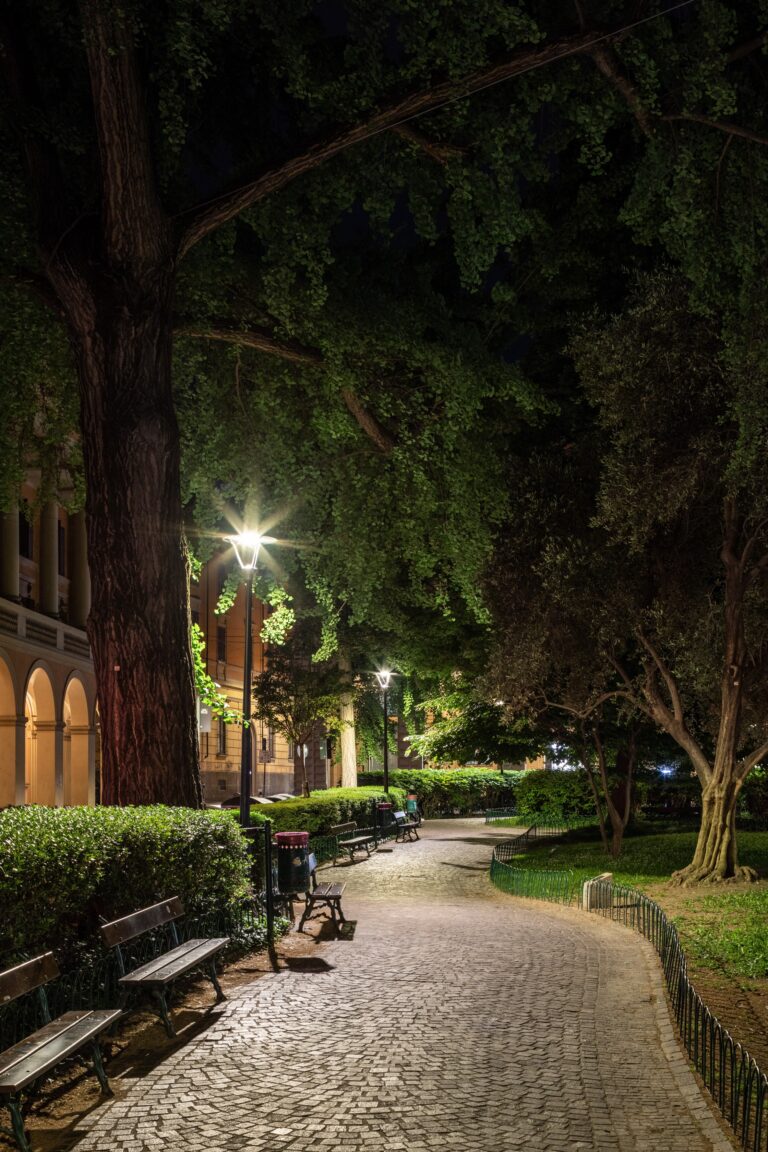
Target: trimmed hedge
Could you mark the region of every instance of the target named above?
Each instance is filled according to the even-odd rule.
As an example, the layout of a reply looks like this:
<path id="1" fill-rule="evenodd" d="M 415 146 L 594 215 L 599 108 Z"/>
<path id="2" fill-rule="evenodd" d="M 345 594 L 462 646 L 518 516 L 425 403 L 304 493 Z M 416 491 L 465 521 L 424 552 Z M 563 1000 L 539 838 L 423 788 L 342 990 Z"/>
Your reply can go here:
<path id="1" fill-rule="evenodd" d="M 209 914 L 235 908 L 249 893 L 249 872 L 246 842 L 228 813 L 159 806 L 142 808 L 51 808 L 31 806 L 0 811 L 0 967 L 52 947 L 66 965 L 98 946 L 99 917 L 111 919 L 178 894 L 190 915 Z"/>
<path id="2" fill-rule="evenodd" d="M 406 794 L 402 787 L 391 787 L 388 798 L 382 788 L 375 787 L 343 788 L 312 791 L 309 797 L 276 802 L 270 806 L 261 806 L 257 809 L 252 809 L 252 819 L 260 823 L 267 819 L 271 819 L 273 832 L 286 831 L 306 831 L 313 835 L 326 835 L 333 825 L 353 821 L 363 828 L 372 825 L 372 802 L 390 800 L 396 809 L 404 807 Z"/>
<path id="3" fill-rule="evenodd" d="M 516 806 L 518 819 L 532 822 L 555 823 L 575 817 L 595 815 L 595 804 L 586 773 L 582 770 L 565 771 L 545 770 L 528 770 L 517 787 Z"/>
<path id="4" fill-rule="evenodd" d="M 527 773 L 520 771 L 501 772 L 477 768 L 456 769 L 396 769 L 389 772 L 390 783 L 399 788 L 416 793 L 425 817 L 434 817 L 444 813 L 469 814 L 489 808 L 509 807 L 514 806 L 518 783 Z M 381 783 L 382 773 L 359 772 L 358 779 L 361 784 Z"/>

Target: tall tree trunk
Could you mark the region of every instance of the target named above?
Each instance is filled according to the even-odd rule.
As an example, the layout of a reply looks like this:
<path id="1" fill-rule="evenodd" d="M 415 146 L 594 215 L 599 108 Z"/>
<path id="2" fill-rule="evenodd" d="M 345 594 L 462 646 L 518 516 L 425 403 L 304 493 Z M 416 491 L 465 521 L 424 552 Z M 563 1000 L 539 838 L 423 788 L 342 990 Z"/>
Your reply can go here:
<path id="1" fill-rule="evenodd" d="M 161 803 L 199 807 L 202 802 L 194 702 L 194 671 L 190 648 L 187 556 L 183 537 L 180 489 L 180 445 L 171 392 L 172 279 L 169 260 L 164 268 L 138 279 L 114 275 L 95 285 L 88 301 L 61 293 L 72 317 L 81 396 L 81 422 L 87 497 L 86 510 L 89 561 L 93 593 L 88 629 L 95 669 L 102 736 L 102 803 L 119 805 Z"/>
<path id="2" fill-rule="evenodd" d="M 674 874 L 674 880 L 683 885 L 757 879 L 757 873 L 751 868 L 739 866 L 735 824 L 737 803 L 743 780 L 739 773 L 737 755 L 741 732 L 743 670 L 746 657 L 746 644 L 743 619 L 745 588 L 744 557 L 738 558 L 735 552 L 738 522 L 735 504 L 727 499 L 724 508 L 725 535 L 722 552 L 725 571 L 724 635 L 724 665 L 721 683 L 720 721 L 712 773 L 702 790 L 702 819 L 694 858 L 687 867 Z"/>
<path id="3" fill-rule="evenodd" d="M 340 734 L 341 756 L 341 786 L 347 788 L 357 787 L 357 768 L 354 700 L 351 684 L 351 662 L 348 653 L 343 650 L 339 652 L 338 661 L 339 670 L 345 683 L 349 684 L 349 691 L 343 691 L 340 697 L 340 717 L 341 727 Z"/>

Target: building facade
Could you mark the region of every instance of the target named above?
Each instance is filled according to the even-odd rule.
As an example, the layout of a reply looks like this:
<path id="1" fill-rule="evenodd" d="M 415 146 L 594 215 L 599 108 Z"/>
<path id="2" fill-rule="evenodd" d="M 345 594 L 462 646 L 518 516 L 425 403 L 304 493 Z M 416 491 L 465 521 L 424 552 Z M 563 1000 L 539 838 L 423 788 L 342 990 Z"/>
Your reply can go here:
<path id="1" fill-rule="evenodd" d="M 100 746 L 96 686 L 85 627 L 91 602 L 84 513 L 69 514 L 53 500 L 38 509 L 33 477 L 23 490 L 20 509 L 0 515 L 0 806 L 35 804 L 56 806 L 98 803 Z M 207 670 L 236 709 L 242 707 L 245 617 L 243 588 L 228 612 L 218 617 L 214 612 L 227 570 L 222 558 L 216 558 L 204 567 L 200 581 L 192 586 L 192 612 L 205 635 Z M 203 715 L 200 736 L 201 773 L 206 803 L 218 803 L 239 792 L 242 728 Z M 297 751 L 284 738 L 256 720 L 251 728 L 254 793 L 267 795 L 298 790 Z M 332 774 L 326 743 L 319 737 L 308 748 L 307 763 L 310 788 L 328 787 Z M 254 599 L 252 646 L 254 673 L 263 669 L 268 653 L 259 638 L 266 607 Z"/>

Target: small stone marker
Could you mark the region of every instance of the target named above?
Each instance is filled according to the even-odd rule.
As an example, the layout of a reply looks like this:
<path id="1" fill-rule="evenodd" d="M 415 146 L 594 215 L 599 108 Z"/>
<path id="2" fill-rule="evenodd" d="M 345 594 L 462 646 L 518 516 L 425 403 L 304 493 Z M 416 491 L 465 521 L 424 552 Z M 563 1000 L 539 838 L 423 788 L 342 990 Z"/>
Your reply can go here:
<path id="1" fill-rule="evenodd" d="M 587 911 L 612 907 L 612 901 L 613 873 L 606 872 L 584 882 L 582 889 L 582 907 Z"/>

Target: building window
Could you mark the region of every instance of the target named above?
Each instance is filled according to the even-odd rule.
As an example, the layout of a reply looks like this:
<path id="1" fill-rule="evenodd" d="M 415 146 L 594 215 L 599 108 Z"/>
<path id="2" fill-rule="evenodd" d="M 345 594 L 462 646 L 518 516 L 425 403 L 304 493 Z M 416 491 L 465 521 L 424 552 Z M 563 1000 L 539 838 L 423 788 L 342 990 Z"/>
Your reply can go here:
<path id="1" fill-rule="evenodd" d="M 226 627 L 219 625 L 217 628 L 217 661 L 222 662 L 226 662 L 227 656 L 227 636 Z"/>
<path id="2" fill-rule="evenodd" d="M 24 501 L 19 516 L 19 551 L 21 556 L 29 559 L 33 559 L 33 527 L 31 522 L 27 517 L 29 509 L 26 501 Z"/>
<path id="3" fill-rule="evenodd" d="M 58 575 L 62 577 L 67 577 L 66 562 L 66 534 L 64 525 L 59 520 L 58 525 Z"/>
<path id="4" fill-rule="evenodd" d="M 219 719 L 217 737 L 217 755 L 222 756 L 226 756 L 227 746 L 227 724 L 221 719 Z"/>

